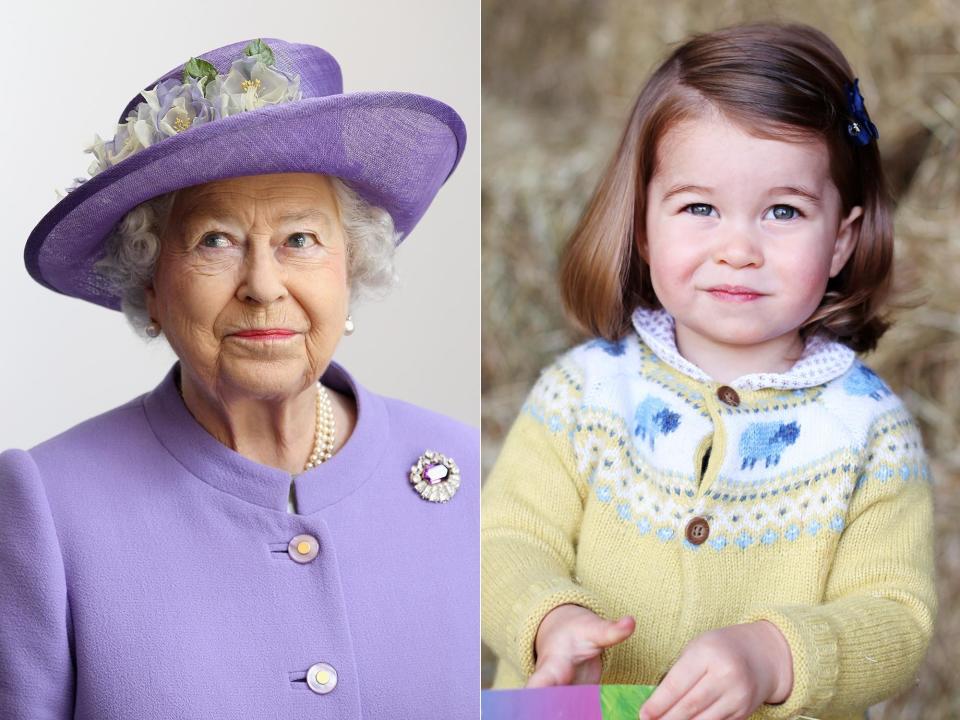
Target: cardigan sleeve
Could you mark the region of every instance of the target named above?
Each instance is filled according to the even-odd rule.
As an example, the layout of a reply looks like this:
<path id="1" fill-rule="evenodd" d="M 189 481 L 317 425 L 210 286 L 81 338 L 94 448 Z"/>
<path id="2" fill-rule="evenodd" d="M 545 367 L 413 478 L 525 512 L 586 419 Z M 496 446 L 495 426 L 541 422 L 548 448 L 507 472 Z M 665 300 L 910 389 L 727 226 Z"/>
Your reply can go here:
<path id="1" fill-rule="evenodd" d="M 510 662 L 524 678 L 534 672 L 534 643 L 539 624 L 549 611 L 562 604 L 578 604 L 602 615 L 599 600 L 575 581 L 576 544 L 587 490 L 576 470 L 576 463 L 567 432 L 579 400 L 576 384 L 555 366 L 546 370 L 531 392 L 521 412 L 507 436 L 500 455 L 485 485 L 481 503 L 482 637 L 503 662 Z"/>
<path id="2" fill-rule="evenodd" d="M 8 450 L 0 454 L 0 670 L 0 716 L 6 720 L 64 720 L 73 717 L 75 675 L 69 639 L 69 610 L 63 562 L 59 542 L 44 487 L 37 467 L 29 453 L 21 450 Z"/>
<path id="3" fill-rule="evenodd" d="M 934 582 L 932 489 L 919 432 L 906 410 L 901 407 L 897 415 L 873 426 L 870 441 L 827 580 L 824 601 L 821 605 L 759 608 L 742 621 L 769 620 L 781 630 L 791 647 L 794 670 L 794 688 L 784 704 L 763 706 L 755 717 L 768 719 L 791 718 L 800 713 L 816 717 L 830 717 L 846 713 L 861 713 L 869 706 L 910 687 L 932 636 L 937 603 Z"/>

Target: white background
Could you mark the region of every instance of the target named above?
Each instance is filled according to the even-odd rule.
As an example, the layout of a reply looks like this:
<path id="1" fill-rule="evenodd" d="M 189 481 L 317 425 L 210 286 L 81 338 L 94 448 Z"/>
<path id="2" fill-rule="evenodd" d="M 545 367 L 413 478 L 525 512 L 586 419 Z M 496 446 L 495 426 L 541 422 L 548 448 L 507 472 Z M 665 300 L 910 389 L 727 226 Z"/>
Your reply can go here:
<path id="1" fill-rule="evenodd" d="M 480 405 L 480 3 L 475 0 L 406 0 L 402 2 L 313 2 L 224 0 L 156 5 L 112 1 L 7 3 L 4 9 L 3 121 L 0 129 L 3 163 L 0 198 L 4 231 L 0 240 L 0 307 L 4 308 L 0 345 L 0 448 L 26 448 L 154 388 L 177 358 L 162 340 L 148 345 L 133 332 L 122 314 L 50 291 L 31 280 L 23 264 L 23 247 L 31 230 L 57 201 L 56 189 L 63 190 L 75 176 L 84 176 L 93 156 L 82 152 L 95 133 L 108 140 L 126 103 L 155 78 L 195 55 L 234 42 L 265 36 L 317 45 L 330 51 L 342 66 L 345 92 L 368 90 L 410 91 L 434 97 L 456 108 L 467 126 L 468 141 L 461 163 L 397 253 L 401 285 L 384 300 L 364 302 L 352 310 L 358 331 L 342 341 L 334 358 L 372 391 L 404 399 L 478 426 Z"/>

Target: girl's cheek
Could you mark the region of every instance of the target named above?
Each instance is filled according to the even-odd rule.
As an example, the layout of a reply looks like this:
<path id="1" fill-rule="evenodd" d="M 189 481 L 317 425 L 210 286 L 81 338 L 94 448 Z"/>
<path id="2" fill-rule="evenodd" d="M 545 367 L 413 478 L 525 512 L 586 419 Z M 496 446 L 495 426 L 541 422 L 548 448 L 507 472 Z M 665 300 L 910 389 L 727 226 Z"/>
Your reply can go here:
<path id="1" fill-rule="evenodd" d="M 820 274 L 816 276 L 807 278 L 805 286 L 808 294 L 814 297 L 817 303 L 823 298 L 829 278 L 827 274 Z"/>
<path id="2" fill-rule="evenodd" d="M 670 284 L 679 284 L 689 279 L 693 276 L 700 264 L 697 258 L 678 245 L 669 252 L 664 252 L 658 259 L 658 272 L 663 282 Z"/>

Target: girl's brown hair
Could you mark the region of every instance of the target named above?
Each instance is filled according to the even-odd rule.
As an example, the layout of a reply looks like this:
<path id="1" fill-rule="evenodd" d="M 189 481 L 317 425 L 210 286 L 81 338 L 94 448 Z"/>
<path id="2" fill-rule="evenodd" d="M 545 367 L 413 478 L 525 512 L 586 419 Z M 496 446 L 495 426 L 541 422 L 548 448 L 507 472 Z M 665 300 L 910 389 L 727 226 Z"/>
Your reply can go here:
<path id="1" fill-rule="evenodd" d="M 840 49 L 824 34 L 810 26 L 762 23 L 737 26 L 696 36 L 679 47 L 659 66 L 640 93 L 618 147 L 563 254 L 561 262 L 561 288 L 566 309 L 583 331 L 613 340 L 627 332 L 634 307 L 660 308 L 642 252 L 646 245 L 645 220 L 646 191 L 656 168 L 656 146 L 669 128 L 686 118 L 702 115 L 707 104 L 758 136 L 803 140 L 820 136 L 829 150 L 831 177 L 841 196 L 843 217 L 855 206 L 862 206 L 854 252 L 840 273 L 830 280 L 820 306 L 800 330 L 804 338 L 822 329 L 858 352 L 873 349 L 888 325 L 879 313 L 890 291 L 893 251 L 891 200 L 884 179 L 876 140 L 861 146 L 849 134 L 847 86 L 855 77 Z"/>

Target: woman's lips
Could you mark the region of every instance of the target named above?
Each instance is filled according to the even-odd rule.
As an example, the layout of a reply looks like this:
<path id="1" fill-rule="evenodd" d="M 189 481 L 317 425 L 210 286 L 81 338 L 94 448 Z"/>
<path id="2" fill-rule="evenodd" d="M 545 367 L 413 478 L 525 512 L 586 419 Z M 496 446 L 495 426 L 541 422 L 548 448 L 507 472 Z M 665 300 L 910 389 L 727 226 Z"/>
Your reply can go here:
<path id="1" fill-rule="evenodd" d="M 724 285 L 708 288 L 708 292 L 715 298 L 719 300 L 731 302 L 749 302 L 764 296 L 765 294 L 751 288 L 740 286 L 731 286 Z"/>
<path id="2" fill-rule="evenodd" d="M 289 338 L 297 334 L 293 331 L 285 329 L 267 329 L 263 330 L 248 330 L 234 333 L 232 337 L 255 340 L 280 340 Z"/>

